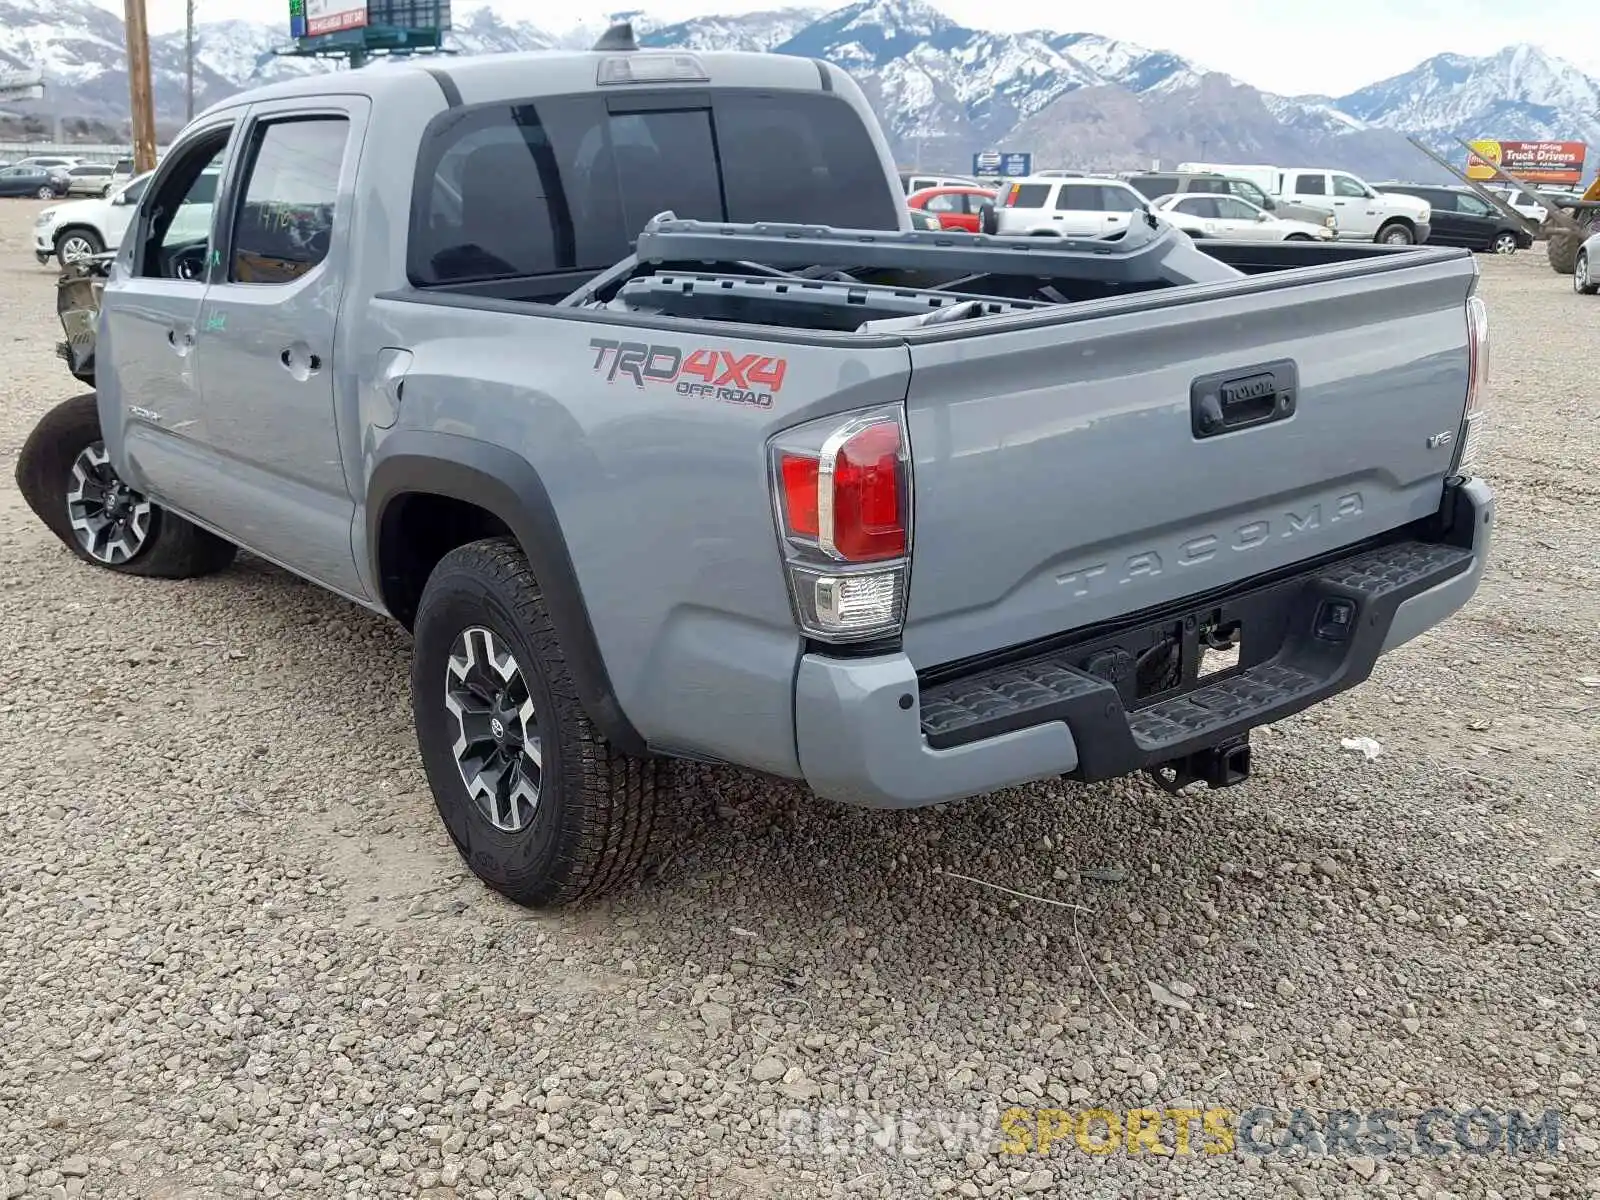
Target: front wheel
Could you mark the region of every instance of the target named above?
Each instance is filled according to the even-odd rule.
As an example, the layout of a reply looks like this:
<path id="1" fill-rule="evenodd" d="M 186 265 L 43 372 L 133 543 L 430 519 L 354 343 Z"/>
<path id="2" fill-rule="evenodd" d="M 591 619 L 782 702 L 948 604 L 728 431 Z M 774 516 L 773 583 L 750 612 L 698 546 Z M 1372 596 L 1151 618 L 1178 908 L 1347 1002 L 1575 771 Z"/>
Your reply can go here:
<path id="1" fill-rule="evenodd" d="M 1514 233 L 1507 231 L 1501 231 L 1493 240 L 1490 247 L 1492 252 L 1499 255 L 1512 255 L 1518 250 L 1518 241 Z"/>
<path id="2" fill-rule="evenodd" d="M 1581 295 L 1593 295 L 1600 291 L 1600 281 L 1596 281 L 1592 276 L 1590 265 L 1586 252 L 1580 252 L 1576 259 L 1573 276 L 1574 291 Z"/>
<path id="3" fill-rule="evenodd" d="M 222 570 L 235 559 L 235 546 L 164 510 L 120 480 L 110 463 L 101 432 L 96 397 L 89 393 L 61 403 L 37 424 L 19 453 L 15 476 L 20 493 L 39 519 L 81 560 L 125 574 L 176 579 L 196 577 Z"/>
<path id="4" fill-rule="evenodd" d="M 38 199 L 47 201 L 56 198 L 56 191 L 51 187 L 47 186 L 41 186 L 36 193 Z"/>
<path id="5" fill-rule="evenodd" d="M 98 235 L 91 230 L 73 229 L 60 236 L 56 245 L 56 255 L 58 263 L 64 269 L 79 260 L 101 253 L 104 247 Z"/>
<path id="6" fill-rule="evenodd" d="M 445 827 L 468 866 L 486 884 L 521 905 L 546 908 L 590 899 L 618 886 L 637 871 L 647 851 L 661 780 L 661 763 L 620 753 L 605 742 L 584 711 L 537 582 L 521 549 L 509 537 L 472 542 L 445 555 L 428 580 L 417 613 L 411 681 L 412 704 L 423 765 Z"/>
<path id="7" fill-rule="evenodd" d="M 1399 222 L 1384 226 L 1379 232 L 1377 240 L 1380 244 L 1391 245 L 1411 245 L 1415 243 L 1415 237 L 1411 227 Z"/>

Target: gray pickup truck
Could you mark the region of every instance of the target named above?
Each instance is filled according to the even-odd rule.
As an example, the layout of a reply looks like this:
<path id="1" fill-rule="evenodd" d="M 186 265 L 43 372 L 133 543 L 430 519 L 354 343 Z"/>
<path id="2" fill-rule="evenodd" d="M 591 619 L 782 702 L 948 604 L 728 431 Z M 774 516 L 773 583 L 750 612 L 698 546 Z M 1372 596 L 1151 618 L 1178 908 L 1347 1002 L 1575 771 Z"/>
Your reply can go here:
<path id="1" fill-rule="evenodd" d="M 758 769 L 847 804 L 900 808 L 934 804 L 1050 776 L 1096 781 L 1145 770 L 1166 787 L 1234 785 L 1249 773 L 1249 731 L 1362 682 L 1378 658 L 1464 605 L 1484 571 L 1493 497 L 1473 471 L 1488 335 L 1473 257 L 1463 250 L 1194 242 L 1147 213 L 1115 239 L 1014 239 L 911 231 L 890 152 L 858 87 L 836 68 L 800 57 L 618 50 L 403 63 L 268 87 L 210 108 L 171 147 L 102 278 L 71 271 L 61 293 L 73 370 L 97 388 L 45 417 L 18 459 L 18 484 L 39 516 L 80 559 L 125 573 L 177 578 L 223 569 L 241 546 L 412 630 L 412 698 L 422 761 L 449 833 L 480 878 L 525 905 L 568 903 L 608 889 L 641 862 L 672 757 Z M 196 181 L 212 166 L 221 174 L 208 238 L 168 236 Z"/>

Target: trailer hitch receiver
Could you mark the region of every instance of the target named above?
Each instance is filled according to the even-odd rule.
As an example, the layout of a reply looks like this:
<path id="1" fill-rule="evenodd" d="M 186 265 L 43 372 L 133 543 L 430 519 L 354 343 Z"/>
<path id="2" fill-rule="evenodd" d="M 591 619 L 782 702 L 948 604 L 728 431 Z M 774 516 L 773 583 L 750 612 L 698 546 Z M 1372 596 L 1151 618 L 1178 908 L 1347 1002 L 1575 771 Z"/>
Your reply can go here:
<path id="1" fill-rule="evenodd" d="M 1148 772 L 1157 785 L 1174 794 L 1195 782 L 1204 782 L 1210 790 L 1232 786 L 1245 782 L 1250 775 L 1251 757 L 1249 737 L 1247 733 L 1183 757 L 1149 768 Z"/>

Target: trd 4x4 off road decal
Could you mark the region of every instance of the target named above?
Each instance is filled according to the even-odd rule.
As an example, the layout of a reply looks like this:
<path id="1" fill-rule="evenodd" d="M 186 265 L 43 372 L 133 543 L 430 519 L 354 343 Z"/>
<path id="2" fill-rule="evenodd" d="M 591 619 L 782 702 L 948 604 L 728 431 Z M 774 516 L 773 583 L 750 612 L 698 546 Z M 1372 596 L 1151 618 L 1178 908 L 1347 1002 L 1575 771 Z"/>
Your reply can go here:
<path id="1" fill-rule="evenodd" d="M 592 338 L 590 345 L 596 352 L 593 370 L 604 374 L 608 383 L 624 377 L 641 389 L 648 384 L 671 384 L 679 394 L 713 399 L 729 403 L 770 408 L 777 393 L 781 390 L 788 365 L 785 359 L 720 349 L 699 348 L 686 352 L 674 346 Z"/>

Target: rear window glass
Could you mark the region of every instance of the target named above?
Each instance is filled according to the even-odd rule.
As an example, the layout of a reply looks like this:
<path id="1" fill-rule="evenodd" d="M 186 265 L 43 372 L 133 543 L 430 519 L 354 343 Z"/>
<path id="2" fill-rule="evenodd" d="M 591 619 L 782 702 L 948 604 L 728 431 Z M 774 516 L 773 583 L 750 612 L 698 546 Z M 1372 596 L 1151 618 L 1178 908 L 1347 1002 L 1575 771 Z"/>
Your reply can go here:
<path id="1" fill-rule="evenodd" d="M 1129 184 L 1149 199 L 1154 199 L 1180 191 L 1180 177 L 1169 175 L 1135 177 L 1129 180 Z"/>
<path id="2" fill-rule="evenodd" d="M 1016 187 L 1007 203 L 1007 207 L 1026 209 L 1043 208 L 1048 200 L 1052 185 L 1046 184 L 1023 184 Z"/>
<path id="3" fill-rule="evenodd" d="M 414 194 L 408 268 L 412 281 L 420 286 L 608 267 L 627 255 L 644 224 L 661 212 L 708 220 L 828 223 L 841 227 L 898 229 L 900 206 L 871 138 L 853 108 L 835 96 L 758 92 L 643 95 L 629 92 L 625 112 L 608 109 L 607 98 L 589 94 L 483 107 L 437 119 L 424 141 Z"/>

